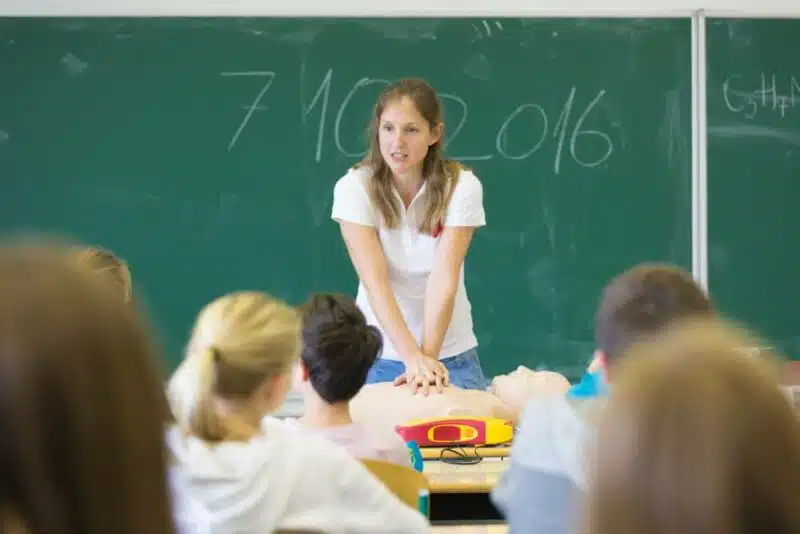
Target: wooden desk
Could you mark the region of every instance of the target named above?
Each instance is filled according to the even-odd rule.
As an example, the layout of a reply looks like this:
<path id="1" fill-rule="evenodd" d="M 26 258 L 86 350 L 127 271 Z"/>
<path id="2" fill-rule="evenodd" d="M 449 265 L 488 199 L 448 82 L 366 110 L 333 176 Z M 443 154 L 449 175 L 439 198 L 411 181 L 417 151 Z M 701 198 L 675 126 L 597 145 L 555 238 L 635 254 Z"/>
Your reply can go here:
<path id="1" fill-rule="evenodd" d="M 435 534 L 508 534 L 508 526 L 505 524 L 462 524 L 460 525 L 434 525 L 431 531 Z"/>
<path id="2" fill-rule="evenodd" d="M 428 477 L 431 493 L 489 493 L 497 484 L 501 475 L 510 464 L 510 461 L 502 458 L 484 458 L 480 463 L 463 465 L 431 460 L 425 461 L 423 473 Z"/>

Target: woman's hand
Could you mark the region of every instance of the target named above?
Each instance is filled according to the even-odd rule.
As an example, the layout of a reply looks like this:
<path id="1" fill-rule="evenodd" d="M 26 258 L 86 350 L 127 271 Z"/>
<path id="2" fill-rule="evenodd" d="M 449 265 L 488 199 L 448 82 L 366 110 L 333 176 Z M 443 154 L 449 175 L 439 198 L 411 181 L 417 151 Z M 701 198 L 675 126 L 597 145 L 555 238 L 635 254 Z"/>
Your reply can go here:
<path id="1" fill-rule="evenodd" d="M 396 386 L 407 384 L 412 390 L 412 395 L 421 390 L 426 397 L 429 393 L 431 383 L 435 385 L 437 390 L 440 394 L 449 381 L 449 374 L 447 368 L 437 359 L 427 356 L 421 352 L 405 360 L 406 372 L 395 379 L 394 384 Z"/>

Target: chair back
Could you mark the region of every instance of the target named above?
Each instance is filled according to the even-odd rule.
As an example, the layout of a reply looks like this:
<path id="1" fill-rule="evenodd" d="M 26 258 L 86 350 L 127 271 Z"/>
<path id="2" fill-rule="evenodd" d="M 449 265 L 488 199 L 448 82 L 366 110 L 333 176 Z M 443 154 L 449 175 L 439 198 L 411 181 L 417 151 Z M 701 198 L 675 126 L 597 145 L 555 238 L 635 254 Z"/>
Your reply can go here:
<path id="1" fill-rule="evenodd" d="M 361 458 L 361 462 L 369 471 L 386 485 L 390 491 L 402 501 L 415 510 L 419 510 L 419 497 L 422 490 L 429 492 L 430 486 L 426 476 L 412 468 L 389 462 L 375 459 Z"/>

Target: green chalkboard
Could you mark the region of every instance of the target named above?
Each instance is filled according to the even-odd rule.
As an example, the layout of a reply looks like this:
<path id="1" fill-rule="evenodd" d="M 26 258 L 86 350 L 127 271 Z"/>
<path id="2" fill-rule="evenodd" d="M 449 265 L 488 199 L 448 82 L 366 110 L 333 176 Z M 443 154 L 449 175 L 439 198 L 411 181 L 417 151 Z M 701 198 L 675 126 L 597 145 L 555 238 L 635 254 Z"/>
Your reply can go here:
<path id="1" fill-rule="evenodd" d="M 709 287 L 724 311 L 752 327 L 793 358 L 800 358 L 800 323 L 796 309 L 800 293 L 800 211 L 797 206 L 800 196 L 800 57 L 796 53 L 800 40 L 800 20 L 742 20 L 709 20 L 707 34 L 708 198 Z"/>
<path id="2" fill-rule="evenodd" d="M 189 19 L 33 19 L 0 21 L 0 229 L 56 231 L 113 249 L 130 261 L 138 288 L 151 308 L 175 365 L 195 313 L 210 299 L 237 288 L 261 288 L 298 304 L 310 291 L 356 291 L 356 281 L 335 223 L 329 219 L 333 184 L 363 152 L 365 127 L 375 97 L 385 81 L 406 76 L 425 77 L 439 90 L 446 107 L 448 154 L 472 166 L 483 182 L 488 225 L 477 233 L 465 270 L 484 364 L 491 375 L 523 365 L 556 368 L 575 378 L 584 367 L 593 349 L 592 318 L 600 289 L 611 276 L 641 260 L 662 260 L 690 266 L 690 20 L 512 19 Z"/>

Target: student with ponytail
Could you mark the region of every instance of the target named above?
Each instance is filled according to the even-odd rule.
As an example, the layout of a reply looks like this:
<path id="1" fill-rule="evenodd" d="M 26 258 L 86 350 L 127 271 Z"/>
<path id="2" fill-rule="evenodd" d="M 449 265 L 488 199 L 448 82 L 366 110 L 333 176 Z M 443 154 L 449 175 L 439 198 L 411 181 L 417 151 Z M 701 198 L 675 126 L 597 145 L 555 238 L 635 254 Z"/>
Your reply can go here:
<path id="1" fill-rule="evenodd" d="M 166 435 L 174 460 L 171 479 L 175 500 L 175 517 L 182 534 L 262 534 L 280 530 L 310 530 L 324 532 L 375 533 L 407 533 L 430 532 L 427 519 L 398 500 L 354 458 L 342 448 L 322 438 L 266 415 L 280 407 L 289 388 L 291 371 L 301 352 L 301 321 L 296 309 L 259 292 L 238 292 L 217 299 L 201 311 L 188 344 L 187 355 L 171 379 L 168 390 L 177 423 Z"/>
<path id="2" fill-rule="evenodd" d="M 298 422 L 346 448 L 354 457 L 379 459 L 409 466 L 409 452 L 404 442 L 395 434 L 392 439 L 381 439 L 377 433 L 364 426 L 353 422 L 348 404 L 364 386 L 369 370 L 376 360 L 382 347 L 382 337 L 378 328 L 368 324 L 364 315 L 352 299 L 342 295 L 328 294 L 315 294 L 301 308 L 303 323 L 303 347 L 299 372 L 300 389 L 303 395 L 305 412 Z"/>

